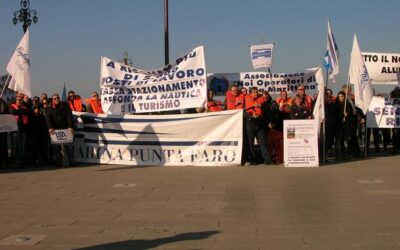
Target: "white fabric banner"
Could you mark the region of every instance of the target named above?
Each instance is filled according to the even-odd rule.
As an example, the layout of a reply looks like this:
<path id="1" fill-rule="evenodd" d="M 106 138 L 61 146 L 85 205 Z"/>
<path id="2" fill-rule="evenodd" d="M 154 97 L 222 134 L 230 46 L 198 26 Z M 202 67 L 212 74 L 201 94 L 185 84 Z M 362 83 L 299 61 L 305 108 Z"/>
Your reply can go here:
<path id="1" fill-rule="evenodd" d="M 400 83 L 400 53 L 388 53 L 366 52 L 362 52 L 363 58 L 366 66 L 368 70 L 369 75 L 372 81 L 372 84 L 389 84 L 396 85 Z"/>
<path id="2" fill-rule="evenodd" d="M 29 29 L 27 29 L 26 33 L 25 33 L 12 56 L 6 68 L 8 72 L 12 77 L 8 87 L 9 88 L 22 93 L 28 96 L 28 97 L 32 97 L 31 90 L 31 83 L 30 60 L 29 37 Z"/>
<path id="3" fill-rule="evenodd" d="M 50 134 L 51 142 L 53 144 L 65 144 L 72 143 L 73 141 L 73 136 L 70 130 L 68 129 L 59 129 L 61 130 L 56 130 L 55 129 L 54 134 Z"/>
<path id="4" fill-rule="evenodd" d="M 121 164 L 135 166 L 222 166 L 240 165 L 241 160 L 242 138 L 242 110 L 234 110 L 211 113 L 205 113 L 182 115 L 105 115 L 99 115 L 73 112 L 78 121 L 78 127 L 75 132 L 75 149 L 74 153 L 76 162 L 82 162 L 108 164 Z"/>
<path id="5" fill-rule="evenodd" d="M 16 120 L 15 116 L 10 114 L 0 114 L 0 133 L 10 132 L 14 131 L 18 131 L 17 121 Z"/>
<path id="6" fill-rule="evenodd" d="M 256 72 L 223 73 L 219 73 L 209 74 L 208 79 L 208 83 L 209 89 L 213 90 L 216 95 L 224 95 L 231 85 L 236 85 L 248 88 L 255 86 L 259 89 L 260 92 L 267 91 L 271 94 L 278 94 L 282 91 L 286 91 L 289 93 L 295 93 L 298 84 L 303 84 L 307 91 L 314 92 L 318 90 L 318 83 L 324 83 L 323 74 L 321 68 L 317 67 L 308 69 L 295 73 L 278 73 Z"/>
<path id="7" fill-rule="evenodd" d="M 285 167 L 319 167 L 318 142 L 318 138 L 317 134 L 319 123 L 315 120 L 284 120 L 284 163 Z"/>
<path id="8" fill-rule="evenodd" d="M 136 69 L 104 57 L 101 60 L 101 75 L 100 84 L 102 88 L 102 106 L 104 111 L 109 114 L 121 114 L 153 112 L 184 109 L 188 108 L 205 107 L 207 100 L 207 95 L 206 72 L 204 56 L 204 48 L 201 46 L 194 49 L 185 55 L 179 58 L 173 63 L 159 70 L 147 71 Z"/>
<path id="9" fill-rule="evenodd" d="M 392 99 L 380 97 L 373 97 L 368 109 L 369 111 L 367 114 L 367 128 L 400 128 L 400 99 Z"/>
<path id="10" fill-rule="evenodd" d="M 250 55 L 252 60 L 252 64 L 254 69 L 266 67 L 264 68 L 270 68 L 272 65 L 272 59 L 274 44 L 262 44 L 260 45 L 251 45 L 250 48 Z"/>

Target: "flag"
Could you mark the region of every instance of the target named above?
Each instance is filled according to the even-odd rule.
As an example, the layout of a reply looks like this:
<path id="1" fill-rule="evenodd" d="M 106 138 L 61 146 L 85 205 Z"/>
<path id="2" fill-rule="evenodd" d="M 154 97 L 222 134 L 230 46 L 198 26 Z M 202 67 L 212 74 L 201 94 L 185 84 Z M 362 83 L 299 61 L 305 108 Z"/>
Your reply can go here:
<path id="1" fill-rule="evenodd" d="M 263 44 L 261 45 L 251 45 L 250 48 L 250 53 L 253 66 L 254 69 L 260 68 L 264 67 L 269 68 L 272 66 L 272 53 L 274 46 L 274 44 Z"/>
<path id="2" fill-rule="evenodd" d="M 32 97 L 31 90 L 31 82 L 30 61 L 29 38 L 29 29 L 27 29 L 26 33 L 25 33 L 17 47 L 8 64 L 6 68 L 8 72 L 12 77 L 12 78 L 9 84 L 9 88 L 22 93 L 28 96 L 28 97 Z"/>
<path id="3" fill-rule="evenodd" d="M 355 102 L 356 106 L 362 110 L 364 114 L 366 114 L 370 102 L 371 102 L 373 95 L 373 89 L 371 84 L 371 80 L 368 73 L 358 42 L 356 35 L 354 35 L 352 52 L 351 53 L 351 59 L 349 69 L 349 83 L 354 84 L 354 88 Z"/>
<path id="4" fill-rule="evenodd" d="M 334 82 L 335 77 L 339 72 L 339 52 L 330 24 L 329 20 L 328 22 L 327 43 L 327 51 L 324 60 L 325 62 L 326 60 L 329 65 L 328 69 L 324 63 L 324 67 L 328 70 L 329 78 L 333 80 Z"/>
<path id="5" fill-rule="evenodd" d="M 316 102 L 314 106 L 313 115 L 315 120 L 318 121 L 318 130 L 319 132 L 320 128 L 319 124 L 323 122 L 325 119 L 325 86 L 324 80 L 322 74 L 322 70 L 321 68 L 317 68 L 316 77 L 316 79 L 318 83 L 318 96 Z"/>
<path id="6" fill-rule="evenodd" d="M 65 102 L 66 100 L 67 102 L 67 99 L 66 86 L 65 81 L 63 87 L 63 88 L 61 96 L 61 101 Z"/>

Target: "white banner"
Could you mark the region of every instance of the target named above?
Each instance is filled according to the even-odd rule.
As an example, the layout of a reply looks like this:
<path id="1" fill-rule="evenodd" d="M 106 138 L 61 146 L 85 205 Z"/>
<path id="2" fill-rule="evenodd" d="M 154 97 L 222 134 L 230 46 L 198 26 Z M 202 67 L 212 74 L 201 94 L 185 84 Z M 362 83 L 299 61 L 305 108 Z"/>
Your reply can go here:
<path id="1" fill-rule="evenodd" d="M 285 167 L 319 167 L 318 144 L 318 127 L 319 123 L 314 120 L 284 120 L 284 163 Z"/>
<path id="2" fill-rule="evenodd" d="M 242 110 L 234 110 L 221 112 L 180 115 L 100 115 L 73 112 L 79 123 L 75 133 L 75 161 L 82 162 L 108 164 L 121 164 L 135 166 L 222 166 L 240 165 L 241 160 L 242 138 Z"/>
<path id="3" fill-rule="evenodd" d="M 10 114 L 0 114 L 0 133 L 10 132 L 14 131 L 18 131 L 17 121 L 16 120 L 15 116 Z"/>
<path id="4" fill-rule="evenodd" d="M 7 88 L 6 90 L 5 88 L 3 95 L 1 99 L 5 101 L 8 105 L 9 104 L 15 101 L 15 91 L 11 89 Z M 0 76 L 0 92 L 1 94 L 8 78 L 8 75 L 2 75 L 4 76 Z"/>
<path id="5" fill-rule="evenodd" d="M 367 128 L 400 128 L 400 99 L 392 99 L 380 97 L 373 97 L 371 102 L 368 108 L 369 112 L 367 112 Z"/>
<path id="6" fill-rule="evenodd" d="M 248 88 L 255 86 L 259 89 L 260 92 L 267 91 L 271 94 L 278 94 L 282 91 L 286 91 L 289 93 L 295 93 L 298 84 L 303 84 L 308 92 L 316 92 L 318 89 L 318 83 L 324 83 L 323 76 L 321 68 L 317 67 L 304 70 L 297 73 L 278 73 L 256 72 L 250 72 L 228 73 L 227 74 L 221 73 L 216 73 L 208 75 L 208 83 L 209 89 L 213 90 L 216 96 L 221 95 L 225 96 L 226 91 L 229 89 L 229 86 L 234 85 L 242 86 Z"/>
<path id="7" fill-rule="evenodd" d="M 101 58 L 101 77 L 100 82 L 102 89 L 102 107 L 105 112 L 111 114 L 139 113 L 164 111 L 200 107 L 204 107 L 207 100 L 206 72 L 203 47 L 201 46 L 194 49 L 185 55 L 179 58 L 173 63 L 164 67 L 163 69 L 150 71 L 139 70 L 117 62 L 105 57 Z"/>
<path id="8" fill-rule="evenodd" d="M 368 72 L 373 84 L 387 84 L 396 85 L 400 83 L 400 53 L 388 53 L 366 52 L 362 52 L 363 58 L 365 62 Z"/>
<path id="9" fill-rule="evenodd" d="M 50 134 L 51 142 L 53 144 L 65 144 L 72 143 L 73 141 L 73 136 L 70 130 L 68 129 L 59 129 L 61 130 L 57 130 L 53 131 L 55 132 L 54 134 Z"/>
<path id="10" fill-rule="evenodd" d="M 266 68 L 270 68 L 272 65 L 272 59 L 274 44 L 262 44 L 260 45 L 251 45 L 250 48 L 250 54 L 252 61 L 253 67 L 254 69 L 266 67 Z"/>

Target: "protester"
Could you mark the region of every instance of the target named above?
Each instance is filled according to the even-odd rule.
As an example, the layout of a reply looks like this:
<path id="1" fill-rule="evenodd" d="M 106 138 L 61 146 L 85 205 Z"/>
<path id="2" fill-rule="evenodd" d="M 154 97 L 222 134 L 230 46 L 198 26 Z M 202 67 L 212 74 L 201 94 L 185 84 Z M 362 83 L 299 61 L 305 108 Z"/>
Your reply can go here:
<path id="1" fill-rule="evenodd" d="M 248 89 L 244 87 L 243 86 L 240 90 L 243 95 L 246 96 L 248 93 Z"/>
<path id="2" fill-rule="evenodd" d="M 73 132 L 73 118 L 71 110 L 68 104 L 60 101 L 60 98 L 58 94 L 52 94 L 52 103 L 48 109 L 47 118 L 47 125 L 50 136 L 55 133 L 55 130 L 62 129 L 69 129 L 72 134 Z M 54 153 L 54 159 L 58 165 L 63 166 L 74 165 L 73 158 L 73 154 L 70 145 L 54 145 L 53 149 Z"/>
<path id="3" fill-rule="evenodd" d="M 392 131 L 392 146 L 393 144 L 392 153 L 394 154 L 398 153 L 397 152 L 400 148 L 400 128 L 393 128 Z M 390 98 L 400 98 L 400 87 L 395 87 L 390 93 Z"/>
<path id="4" fill-rule="evenodd" d="M 68 92 L 68 102 L 69 106 L 72 111 L 83 112 L 87 111 L 85 106 L 82 102 L 82 101 L 79 95 L 75 95 L 75 92 L 71 90 L 71 91 Z"/>
<path id="5" fill-rule="evenodd" d="M 305 91 L 305 86 L 301 84 L 300 83 L 297 87 L 297 94 L 301 99 L 301 104 L 311 112 L 312 110 L 312 100 L 311 96 L 307 95 Z"/>
<path id="6" fill-rule="evenodd" d="M 281 91 L 280 96 L 280 97 L 276 99 L 277 105 L 278 103 L 280 115 L 282 120 L 290 119 L 290 114 L 291 110 L 292 100 L 288 95 L 287 91 Z"/>
<path id="7" fill-rule="evenodd" d="M 28 131 L 29 117 L 29 111 L 23 102 L 23 98 L 22 95 L 17 95 L 15 102 L 11 104 L 11 112 L 16 118 L 18 126 L 18 132 L 13 134 L 13 150 L 12 150 L 14 162 L 15 162 L 17 166 L 24 166 L 27 164 L 26 147 L 28 135 L 27 136 Z"/>
<path id="8" fill-rule="evenodd" d="M 361 137 L 362 131 L 361 121 L 364 116 L 365 116 L 361 110 L 355 104 L 355 98 L 352 92 L 352 87 L 346 84 L 345 84 L 343 85 L 342 86 L 342 91 L 346 94 L 346 98 L 351 107 L 352 113 L 351 117 L 350 115 L 349 118 L 349 135 L 350 137 L 348 141 L 348 150 L 351 156 L 360 156 L 360 149 L 358 141 L 358 138 Z"/>
<path id="9" fill-rule="evenodd" d="M 245 106 L 246 129 L 248 144 L 250 149 L 251 157 L 251 164 L 253 165 L 257 164 L 257 152 L 254 141 L 256 137 L 258 143 L 260 152 L 263 159 L 263 163 L 267 165 L 272 163 L 271 159 L 268 153 L 266 145 L 266 133 L 265 135 L 266 124 L 262 106 L 265 101 L 264 97 L 259 94 L 257 87 L 250 87 L 250 93 L 246 97 Z"/>
<path id="10" fill-rule="evenodd" d="M 348 143 L 348 139 L 352 131 L 350 127 L 351 127 L 351 122 L 354 115 L 352 108 L 349 102 L 346 98 L 346 92 L 341 91 L 337 94 L 337 98 L 335 106 L 336 122 L 336 138 L 335 142 L 336 160 L 339 161 L 345 160 L 349 160 L 349 149 L 345 146 L 349 144 Z"/>
<path id="11" fill-rule="evenodd" d="M 32 163 L 37 166 L 41 166 L 48 163 L 48 149 L 47 151 L 48 145 L 49 135 L 48 131 L 45 117 L 41 111 L 39 105 L 34 105 L 32 114 L 30 117 L 29 127 L 29 131 L 31 135 L 31 143 L 33 146 L 31 151 L 31 155 Z"/>
<path id="12" fill-rule="evenodd" d="M 215 112 L 222 111 L 222 103 L 223 102 L 214 100 L 214 94 L 213 90 L 208 90 L 207 101 L 207 106 L 206 111 L 209 112 Z"/>
<path id="13" fill-rule="evenodd" d="M 291 113 L 290 115 L 291 119 L 311 119 L 312 117 L 312 115 L 311 111 L 303 101 L 303 96 L 297 94 L 295 97 L 291 107 Z"/>
<path id="14" fill-rule="evenodd" d="M 225 101 L 227 110 L 242 109 L 244 108 L 245 97 L 239 90 L 237 85 L 232 85 L 226 94 L 226 99 Z"/>
<path id="15" fill-rule="evenodd" d="M 101 101 L 101 100 L 97 92 L 92 92 L 91 97 L 92 98 L 87 101 L 87 112 L 91 113 L 102 114 L 104 113 L 102 108 Z"/>

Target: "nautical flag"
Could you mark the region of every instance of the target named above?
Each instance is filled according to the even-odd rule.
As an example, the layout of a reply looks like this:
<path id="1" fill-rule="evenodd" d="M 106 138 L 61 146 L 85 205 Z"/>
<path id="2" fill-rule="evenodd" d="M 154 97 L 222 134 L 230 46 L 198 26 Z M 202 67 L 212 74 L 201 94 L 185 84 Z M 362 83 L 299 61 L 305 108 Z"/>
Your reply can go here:
<path id="1" fill-rule="evenodd" d="M 9 88 L 22 93 L 28 96 L 28 97 L 32 97 L 31 90 L 31 84 L 30 61 L 29 38 L 29 29 L 27 29 L 26 33 L 25 33 L 17 47 L 8 64 L 6 69 L 12 78 L 9 84 Z"/>
<path id="2" fill-rule="evenodd" d="M 270 68 L 272 65 L 272 53 L 274 46 L 274 44 L 263 44 L 261 45 L 251 45 L 250 48 L 250 53 L 253 66 L 254 69 L 266 67 L 266 68 Z"/>
<path id="3" fill-rule="evenodd" d="M 362 110 L 365 115 L 369 105 L 372 99 L 373 95 L 373 89 L 371 84 L 371 80 L 368 73 L 358 42 L 356 35 L 354 35 L 352 52 L 351 53 L 351 58 L 349 70 L 349 83 L 355 84 L 354 85 L 355 104 Z"/>
<path id="4" fill-rule="evenodd" d="M 339 52 L 330 24 L 329 20 L 328 22 L 327 43 L 327 50 L 324 61 L 326 60 L 329 64 L 328 72 L 329 76 L 330 79 L 334 80 L 336 75 L 339 73 Z M 326 69 L 325 65 L 324 66 Z"/>
<path id="5" fill-rule="evenodd" d="M 61 101 L 66 102 L 64 101 L 68 101 L 67 100 L 66 85 L 64 81 L 64 84 L 61 97 Z"/>
<path id="6" fill-rule="evenodd" d="M 313 114 L 314 118 L 318 123 L 319 124 L 323 122 L 325 119 L 325 83 L 322 74 L 322 69 L 320 68 L 319 67 L 316 73 L 316 76 L 318 84 L 318 96 L 314 106 Z M 318 125 L 318 131 L 320 130 L 320 126 Z"/>

